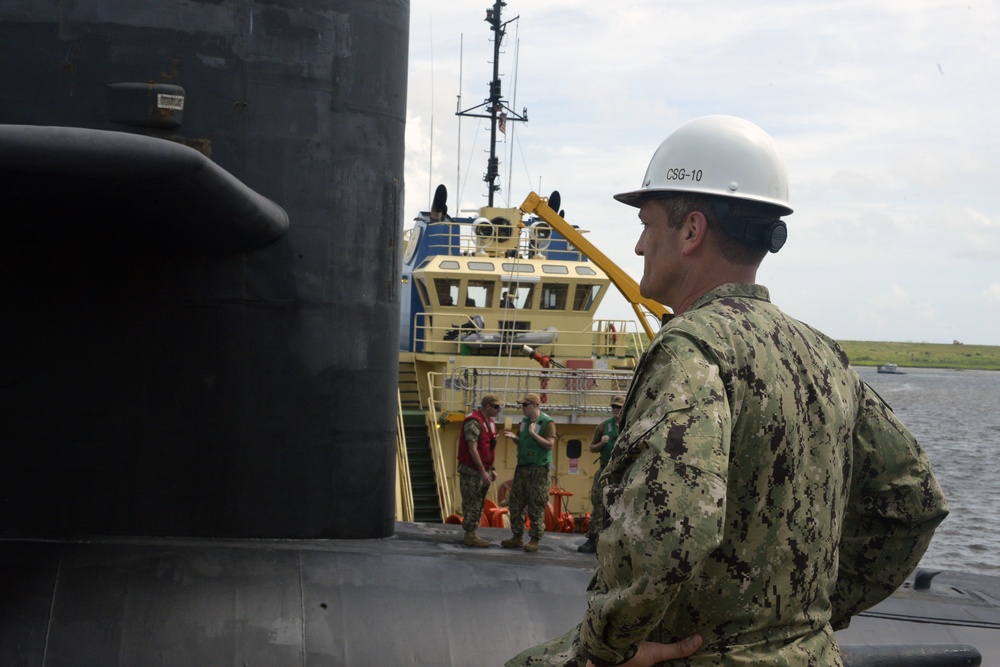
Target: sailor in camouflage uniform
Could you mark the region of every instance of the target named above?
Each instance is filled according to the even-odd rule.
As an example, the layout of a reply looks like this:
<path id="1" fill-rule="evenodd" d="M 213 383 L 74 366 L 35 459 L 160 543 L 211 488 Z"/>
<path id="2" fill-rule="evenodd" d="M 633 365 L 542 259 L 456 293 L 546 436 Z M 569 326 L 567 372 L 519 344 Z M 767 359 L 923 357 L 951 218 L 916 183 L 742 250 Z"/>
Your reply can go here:
<path id="1" fill-rule="evenodd" d="M 485 501 L 491 484 L 497 479 L 494 465 L 497 434 L 496 418 L 502 410 L 500 399 L 496 394 L 486 394 L 482 397 L 480 407 L 466 416 L 457 453 L 463 516 L 462 526 L 464 531 L 463 544 L 470 547 L 482 548 L 490 546 L 490 542 L 480 537 L 478 531 Z"/>
<path id="2" fill-rule="evenodd" d="M 505 436 L 517 440 L 517 464 L 509 496 L 509 515 L 512 537 L 500 542 L 503 548 L 520 548 L 529 553 L 536 552 L 545 529 L 544 520 L 545 507 L 548 501 L 548 482 L 553 448 L 556 441 L 556 430 L 554 421 L 540 409 L 540 396 L 536 393 L 526 393 L 520 402 L 524 416 L 516 432 L 506 431 Z M 526 545 L 522 538 L 525 522 L 525 512 L 530 520 L 530 540 Z"/>
<path id="3" fill-rule="evenodd" d="M 589 524 L 587 540 L 576 550 L 585 553 L 595 553 L 598 536 L 608 517 L 603 495 L 603 487 L 600 481 L 600 477 L 609 460 L 616 440 L 619 434 L 619 417 L 625 400 L 625 396 L 615 396 L 609 405 L 613 415 L 599 424 L 596 428 L 589 448 L 591 452 L 599 454 L 599 464 L 593 480 L 591 496 L 592 508 Z"/>
<path id="4" fill-rule="evenodd" d="M 882 399 L 856 375 L 837 343 L 770 304 L 767 288 L 755 284 L 756 270 L 767 251 L 776 252 L 784 242 L 787 189 L 784 166 L 769 135 L 747 121 L 715 115 L 689 122 L 665 140 L 652 159 L 641 189 L 615 197 L 638 208 L 643 230 L 635 250 L 645 258 L 641 294 L 672 307 L 675 315 L 657 334 L 638 365 L 622 413 L 622 430 L 602 478 L 610 519 L 597 544 L 598 567 L 587 589 L 588 608 L 583 621 L 566 635 L 520 654 L 507 665 L 649 665 L 659 662 L 682 665 L 843 665 L 833 630 L 846 627 L 852 616 L 890 596 L 917 564 L 948 508 L 924 452 Z"/>

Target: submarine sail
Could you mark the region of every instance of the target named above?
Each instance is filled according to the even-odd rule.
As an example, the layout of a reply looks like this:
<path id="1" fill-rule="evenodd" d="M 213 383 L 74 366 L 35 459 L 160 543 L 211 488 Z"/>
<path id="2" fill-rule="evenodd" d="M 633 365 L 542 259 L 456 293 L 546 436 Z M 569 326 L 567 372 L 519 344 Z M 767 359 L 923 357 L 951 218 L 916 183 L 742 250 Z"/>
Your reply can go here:
<path id="1" fill-rule="evenodd" d="M 397 358 L 392 337 L 363 335 L 365 330 L 396 331 L 399 316 L 400 244 L 409 7 L 406 1 L 232 0 L 149 0 L 141 3 L 5 2 L 0 9 L 0 347 L 1 536 L 26 538 L 106 535 L 279 538 L 366 538 L 390 536 L 394 529 L 395 421 Z"/>

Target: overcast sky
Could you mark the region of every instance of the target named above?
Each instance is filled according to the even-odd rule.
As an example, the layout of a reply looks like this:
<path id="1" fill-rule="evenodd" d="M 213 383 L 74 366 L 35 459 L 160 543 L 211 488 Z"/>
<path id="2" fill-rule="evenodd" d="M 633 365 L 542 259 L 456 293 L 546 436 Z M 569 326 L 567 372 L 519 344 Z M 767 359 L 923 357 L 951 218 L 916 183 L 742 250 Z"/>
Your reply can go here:
<path id="1" fill-rule="evenodd" d="M 736 114 L 758 124 L 776 139 L 788 167 L 791 207 L 788 244 L 763 262 L 758 278 L 783 310 L 839 339 L 1000 345 L 1000 4 L 993 0 L 901 0 L 820 2 L 707 0 L 588 2 L 580 0 L 508 0 L 503 20 L 511 19 L 500 61 L 504 97 L 515 110 L 528 109 L 528 123 L 509 123 L 501 161 L 500 206 L 519 206 L 532 189 L 544 195 L 559 189 L 568 221 L 590 232 L 588 237 L 637 280 L 643 265 L 632 251 L 640 230 L 636 210 L 613 201 L 612 194 L 638 187 L 656 145 L 682 123 L 705 114 Z M 460 88 L 465 109 L 485 100 L 492 71 L 492 34 L 484 19 L 491 0 L 412 0 L 405 173 L 407 226 L 419 210 L 427 210 L 431 189 L 442 181 L 449 189 L 449 210 L 484 205 L 488 125 L 454 116 Z M 613 293 L 600 308 L 602 317 L 635 319 L 625 301 Z"/>

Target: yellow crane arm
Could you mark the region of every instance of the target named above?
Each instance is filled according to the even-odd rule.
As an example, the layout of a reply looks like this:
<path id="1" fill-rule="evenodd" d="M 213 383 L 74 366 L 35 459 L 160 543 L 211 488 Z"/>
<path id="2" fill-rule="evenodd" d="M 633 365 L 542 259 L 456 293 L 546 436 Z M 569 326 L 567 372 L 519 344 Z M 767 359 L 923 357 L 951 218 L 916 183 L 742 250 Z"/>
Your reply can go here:
<path id="1" fill-rule="evenodd" d="M 655 334 L 640 307 L 656 317 L 657 321 L 662 321 L 664 316 L 671 313 L 670 309 L 657 302 L 641 296 L 638 285 L 633 278 L 626 273 L 557 213 L 548 206 L 547 199 L 540 196 L 532 191 L 521 206 L 521 211 L 527 214 L 535 213 L 552 227 L 605 272 L 624 297 L 629 301 L 636 315 L 651 341 Z"/>

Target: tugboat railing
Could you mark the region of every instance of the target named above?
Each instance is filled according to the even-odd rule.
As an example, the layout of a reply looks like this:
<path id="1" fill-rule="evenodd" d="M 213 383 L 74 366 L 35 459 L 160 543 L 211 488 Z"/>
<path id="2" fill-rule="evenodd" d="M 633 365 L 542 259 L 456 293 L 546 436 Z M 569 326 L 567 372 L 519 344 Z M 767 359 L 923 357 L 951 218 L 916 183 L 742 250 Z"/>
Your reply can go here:
<path id="1" fill-rule="evenodd" d="M 446 372 L 428 372 L 428 385 L 431 389 L 428 401 L 429 408 L 445 420 L 457 420 L 478 407 L 483 395 L 490 393 L 500 396 L 505 408 L 513 408 L 525 393 L 538 393 L 542 400 L 542 408 L 546 413 L 573 423 L 597 423 L 611 414 L 610 403 L 613 397 L 626 393 L 633 376 L 632 370 L 498 368 L 493 366 L 465 366 Z"/>
<path id="2" fill-rule="evenodd" d="M 399 391 L 397 390 L 398 405 L 397 410 L 397 436 L 396 441 L 397 459 L 396 484 L 399 491 L 397 498 L 397 520 L 408 522 L 414 521 L 415 511 L 412 483 L 409 467 L 409 462 L 406 444 L 405 427 L 403 422 L 402 399 Z"/>
<path id="3" fill-rule="evenodd" d="M 429 236 L 428 248 L 431 254 L 455 256 L 493 256 L 518 257 L 526 259 L 543 256 L 548 252 L 558 252 L 559 259 L 571 261 L 584 262 L 589 261 L 586 255 L 563 238 L 551 238 L 552 230 L 547 224 L 537 225 L 538 219 L 530 219 L 521 225 L 506 226 L 505 233 L 510 235 L 517 234 L 517 238 L 507 242 L 496 237 L 477 235 L 477 223 L 475 219 L 467 221 L 455 220 L 427 223 L 427 232 Z"/>
<path id="4" fill-rule="evenodd" d="M 433 467 L 440 495 L 440 503 L 441 522 L 445 523 L 450 511 L 453 506 L 451 484 L 448 475 L 441 438 L 441 431 L 438 427 L 438 411 L 432 396 L 427 400 L 427 411 L 426 416 Z"/>
<path id="5" fill-rule="evenodd" d="M 555 331 L 544 329 L 512 329 L 486 325 L 482 319 L 464 312 L 436 313 L 419 313 L 414 316 L 414 343 L 417 351 L 427 353 L 470 355 L 483 354 L 525 356 L 522 341 L 527 341 L 529 346 L 541 348 L 551 355 L 557 349 L 560 359 L 605 357 L 630 360 L 630 367 L 644 347 L 644 339 L 640 336 L 635 322 L 629 320 L 593 319 L 589 327 L 579 331 Z M 474 332 L 480 334 L 480 340 L 462 341 L 463 336 Z M 531 345 L 531 339 L 540 339 L 551 335 L 552 341 Z"/>

